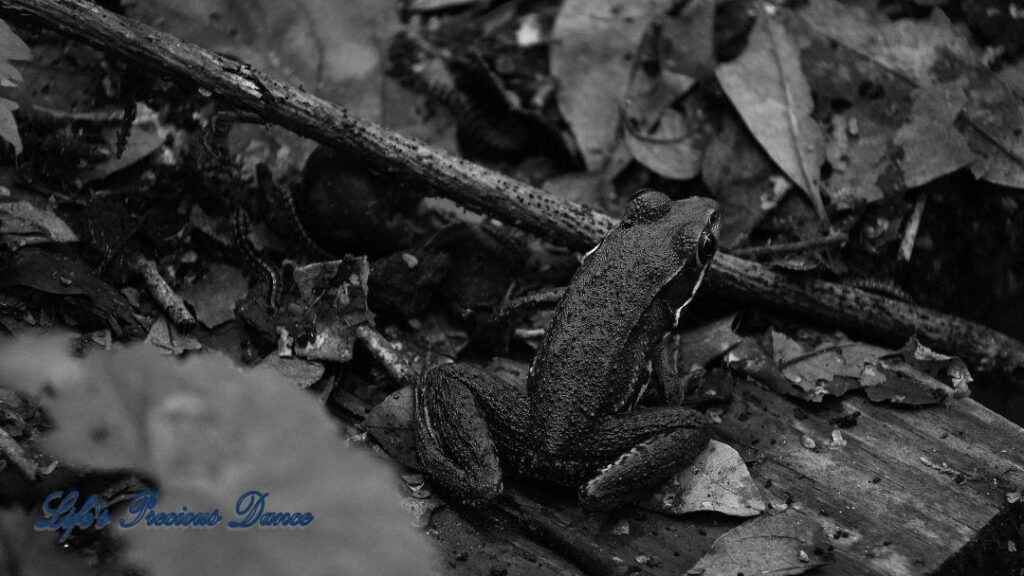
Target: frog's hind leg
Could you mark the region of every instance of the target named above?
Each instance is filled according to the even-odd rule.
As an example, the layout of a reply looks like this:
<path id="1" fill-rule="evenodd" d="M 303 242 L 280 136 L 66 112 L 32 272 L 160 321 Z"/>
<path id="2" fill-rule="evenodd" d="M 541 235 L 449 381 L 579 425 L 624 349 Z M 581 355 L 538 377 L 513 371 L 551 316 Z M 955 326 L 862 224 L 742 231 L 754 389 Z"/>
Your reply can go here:
<path id="1" fill-rule="evenodd" d="M 710 426 L 705 415 L 690 409 L 675 407 L 659 407 L 629 411 L 609 416 L 599 422 L 586 449 L 588 459 L 599 463 L 599 472 L 579 488 L 579 500 L 584 507 L 592 509 L 612 509 L 626 504 L 644 494 L 697 457 L 710 441 Z"/>
<path id="2" fill-rule="evenodd" d="M 487 502 L 502 492 L 502 472 L 497 446 L 520 440 L 528 408 L 525 394 L 510 384 L 480 369 L 468 365 L 446 364 L 430 370 L 415 387 L 415 427 L 419 457 L 426 470 L 434 479 L 465 500 L 477 503 Z"/>

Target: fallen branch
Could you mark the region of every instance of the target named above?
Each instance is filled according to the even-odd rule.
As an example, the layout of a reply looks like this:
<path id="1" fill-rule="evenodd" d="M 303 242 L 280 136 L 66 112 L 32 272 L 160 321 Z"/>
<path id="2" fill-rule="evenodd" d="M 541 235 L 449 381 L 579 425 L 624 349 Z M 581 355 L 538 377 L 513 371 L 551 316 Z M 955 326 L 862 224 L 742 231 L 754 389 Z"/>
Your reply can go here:
<path id="1" fill-rule="evenodd" d="M 319 98 L 272 79 L 249 65 L 221 56 L 105 10 L 87 0 L 0 0 L 0 17 L 50 28 L 120 57 L 145 70 L 164 73 L 210 91 L 227 103 L 376 166 L 382 166 L 428 193 L 445 196 L 469 208 L 580 250 L 593 246 L 615 223 L 614 219 L 574 203 L 558 199 L 534 187 L 362 120 Z M 762 307 L 794 313 L 839 329 L 858 331 L 886 341 L 902 340 L 914 334 L 938 350 L 959 355 L 974 366 L 1008 371 L 1024 367 L 1024 344 L 981 325 L 943 313 L 887 299 L 853 288 L 820 281 L 795 281 L 754 263 L 721 253 L 710 272 L 709 279 L 723 296 Z"/>

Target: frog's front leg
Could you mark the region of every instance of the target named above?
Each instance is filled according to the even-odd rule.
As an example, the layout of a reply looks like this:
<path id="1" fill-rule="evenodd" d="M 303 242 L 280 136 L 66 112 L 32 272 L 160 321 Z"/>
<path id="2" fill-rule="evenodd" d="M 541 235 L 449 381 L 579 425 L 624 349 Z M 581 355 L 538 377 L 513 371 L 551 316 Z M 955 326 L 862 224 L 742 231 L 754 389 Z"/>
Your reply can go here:
<path id="1" fill-rule="evenodd" d="M 599 463 L 600 468 L 596 475 L 579 488 L 579 498 L 582 506 L 593 509 L 612 509 L 626 504 L 643 495 L 694 459 L 704 450 L 711 438 L 710 423 L 704 415 L 691 409 L 678 407 L 659 407 L 639 409 L 612 415 L 600 420 L 587 443 L 587 460 Z"/>
<path id="2" fill-rule="evenodd" d="M 462 499 L 476 503 L 488 502 L 502 492 L 502 465 L 508 468 L 515 459 L 524 456 L 516 453 L 518 447 L 525 446 L 526 419 L 529 411 L 527 396 L 513 385 L 481 369 L 469 365 L 447 364 L 431 369 L 415 387 L 415 429 L 420 460 L 427 472 L 436 480 Z"/>

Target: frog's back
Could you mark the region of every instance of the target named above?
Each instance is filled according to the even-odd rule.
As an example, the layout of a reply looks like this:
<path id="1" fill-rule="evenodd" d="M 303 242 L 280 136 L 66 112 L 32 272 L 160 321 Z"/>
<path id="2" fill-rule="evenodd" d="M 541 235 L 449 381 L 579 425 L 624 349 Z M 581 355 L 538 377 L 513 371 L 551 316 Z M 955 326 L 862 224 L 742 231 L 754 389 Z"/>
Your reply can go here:
<path id="1" fill-rule="evenodd" d="M 641 371 L 631 364 L 641 364 L 654 341 L 649 328 L 640 326 L 661 292 L 692 260 L 699 237 L 715 219 L 715 201 L 697 197 L 673 202 L 660 192 L 634 197 L 624 219 L 583 262 L 555 311 L 555 316 L 531 368 L 531 427 L 536 441 L 534 449 L 550 455 L 571 453 L 598 419 L 613 412 L 634 392 Z M 676 321 L 674 317 L 658 329 L 668 330 Z M 699 276 L 694 283 L 694 291 L 700 280 Z"/>

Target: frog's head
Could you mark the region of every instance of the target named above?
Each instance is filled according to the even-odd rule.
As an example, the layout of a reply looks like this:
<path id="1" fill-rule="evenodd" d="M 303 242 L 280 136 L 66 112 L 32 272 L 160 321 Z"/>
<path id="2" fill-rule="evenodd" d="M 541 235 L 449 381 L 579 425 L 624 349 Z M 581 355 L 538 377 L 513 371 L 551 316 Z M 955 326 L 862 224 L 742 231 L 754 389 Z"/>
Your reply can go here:
<path id="1" fill-rule="evenodd" d="M 620 234 L 633 237 L 630 243 L 639 250 L 635 250 L 637 272 L 651 275 L 649 280 L 661 287 L 658 297 L 663 298 L 675 313 L 675 323 L 694 297 L 715 254 L 718 246 L 719 218 L 716 202 L 707 198 L 695 197 L 674 201 L 661 192 L 647 189 L 636 192 L 628 205 L 620 227 Z"/>

